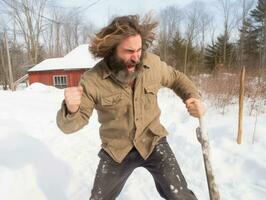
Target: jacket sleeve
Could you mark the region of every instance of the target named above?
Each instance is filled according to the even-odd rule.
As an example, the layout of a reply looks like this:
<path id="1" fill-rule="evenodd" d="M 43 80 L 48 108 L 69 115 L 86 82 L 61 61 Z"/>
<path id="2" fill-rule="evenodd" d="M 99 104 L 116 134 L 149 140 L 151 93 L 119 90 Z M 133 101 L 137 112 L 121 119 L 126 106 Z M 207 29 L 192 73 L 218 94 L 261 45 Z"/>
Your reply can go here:
<path id="1" fill-rule="evenodd" d="M 172 89 L 183 101 L 184 103 L 187 99 L 192 98 L 201 99 L 201 97 L 200 93 L 192 81 L 184 74 L 173 68 L 165 63 L 166 62 L 161 61 L 159 57 L 156 58 L 158 58 L 159 68 L 160 73 L 158 73 L 162 76 L 160 78 L 162 87 L 163 86 Z"/>
<path id="2" fill-rule="evenodd" d="M 85 82 L 85 80 L 83 76 L 82 75 L 80 82 L 80 84 L 83 88 L 83 92 L 82 94 L 80 107 L 76 113 L 69 113 L 66 106 L 65 100 L 64 99 L 61 105 L 61 109 L 57 112 L 57 116 L 56 119 L 57 125 L 60 129 L 62 132 L 67 134 L 75 132 L 79 130 L 87 124 L 92 113 L 95 103 L 92 93 L 90 92 L 91 90 Z"/>

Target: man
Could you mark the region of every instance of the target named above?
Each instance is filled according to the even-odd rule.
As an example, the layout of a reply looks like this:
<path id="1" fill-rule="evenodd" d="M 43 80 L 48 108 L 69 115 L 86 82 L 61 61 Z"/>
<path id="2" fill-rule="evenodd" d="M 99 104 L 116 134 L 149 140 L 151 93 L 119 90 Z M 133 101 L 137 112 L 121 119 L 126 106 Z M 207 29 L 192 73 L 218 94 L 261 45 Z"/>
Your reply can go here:
<path id="1" fill-rule="evenodd" d="M 99 154 L 100 159 L 90 199 L 96 199 L 111 200 L 116 198 L 121 191 L 126 181 L 135 168 L 144 167 L 150 172 L 154 179 L 159 194 L 166 199 L 180 199 L 193 200 L 197 198 L 189 189 L 173 153 L 166 139 L 167 131 L 159 122 L 160 110 L 157 103 L 157 92 L 162 87 L 171 88 L 185 103 L 189 113 L 196 118 L 204 114 L 204 108 L 197 90 L 191 81 L 183 74 L 170 67 L 157 56 L 146 51 L 154 39 L 154 30 L 157 26 L 157 22 L 152 22 L 150 18 L 146 18 L 141 22 L 138 16 L 124 16 L 116 18 L 91 39 L 90 51 L 95 57 L 104 58 L 90 70 L 84 73 L 80 82 L 80 86 L 65 89 L 65 99 L 57 115 L 57 124 L 64 133 L 71 133 L 77 131 L 87 124 L 94 108 L 98 111 L 98 119 L 101 124 L 100 135 L 102 142 L 102 148 Z"/>

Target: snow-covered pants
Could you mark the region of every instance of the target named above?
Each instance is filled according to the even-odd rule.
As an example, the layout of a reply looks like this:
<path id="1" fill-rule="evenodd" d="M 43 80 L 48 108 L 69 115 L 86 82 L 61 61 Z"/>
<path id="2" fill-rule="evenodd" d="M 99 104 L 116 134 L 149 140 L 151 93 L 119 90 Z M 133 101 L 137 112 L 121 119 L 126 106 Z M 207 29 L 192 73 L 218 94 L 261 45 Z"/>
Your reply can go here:
<path id="1" fill-rule="evenodd" d="M 99 153 L 100 160 L 96 174 L 93 188 L 91 194 L 90 200 L 114 200 L 120 193 L 128 178 L 135 168 L 140 167 L 144 167 L 150 172 L 154 179 L 157 190 L 162 197 L 168 200 L 195 200 L 197 199 L 192 191 L 188 189 L 186 181 L 182 173 L 174 155 L 168 143 L 165 138 L 162 138 L 156 146 L 154 150 L 147 160 L 144 160 L 135 148 L 132 149 L 126 157 L 120 164 L 116 162 L 102 149 Z"/>

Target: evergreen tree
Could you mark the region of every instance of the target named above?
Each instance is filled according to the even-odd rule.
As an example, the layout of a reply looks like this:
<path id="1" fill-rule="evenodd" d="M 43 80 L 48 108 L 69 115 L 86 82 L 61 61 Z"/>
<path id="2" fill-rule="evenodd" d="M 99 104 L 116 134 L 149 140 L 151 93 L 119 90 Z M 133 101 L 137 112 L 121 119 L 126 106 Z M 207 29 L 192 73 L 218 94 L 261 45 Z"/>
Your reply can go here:
<path id="1" fill-rule="evenodd" d="M 242 46 L 239 48 L 243 48 L 242 50 L 243 56 L 242 60 L 242 64 L 246 66 L 247 67 L 254 67 L 259 65 L 259 61 L 258 63 L 259 57 L 259 42 L 257 38 L 258 38 L 258 33 L 252 22 L 252 19 L 249 18 L 244 21 L 243 26 L 240 30 L 240 38 L 242 38 Z M 240 40 L 239 43 L 240 45 Z"/>
<path id="2" fill-rule="evenodd" d="M 172 65 L 177 69 L 181 71 L 183 71 L 184 62 L 186 45 L 186 41 L 182 38 L 180 33 L 178 32 L 176 32 L 176 33 L 172 40 L 171 41 L 169 48 L 169 53 L 172 61 Z M 195 48 L 193 47 L 191 43 L 188 46 L 188 59 L 187 57 L 188 63 L 188 73 L 194 73 L 195 69 L 195 66 L 197 66 L 197 57 L 199 57 L 199 54 Z"/>
<path id="3" fill-rule="evenodd" d="M 255 9 L 251 11 L 251 17 L 253 18 L 255 30 L 254 31 L 257 35 L 257 40 L 259 44 L 260 65 L 262 67 L 266 67 L 266 0 L 258 0 L 258 1 L 257 5 Z"/>
<path id="4" fill-rule="evenodd" d="M 222 68 L 226 69 L 225 68 L 229 69 L 232 63 L 235 59 L 233 44 L 229 42 L 228 35 L 227 37 L 228 34 L 224 35 L 222 35 L 217 38 L 217 41 L 212 43 L 213 44 L 208 45 L 205 51 L 205 63 L 207 68 L 211 70 L 217 69 L 218 67 Z M 226 51 L 224 51 L 224 49 L 226 46 Z M 226 54 L 224 57 L 224 52 L 226 52 Z"/>
<path id="5" fill-rule="evenodd" d="M 169 53 L 171 54 L 173 66 L 177 69 L 181 71 L 182 70 L 183 70 L 184 59 L 185 53 L 184 55 L 185 49 L 185 40 L 182 38 L 180 33 L 178 32 L 177 32 L 171 41 L 171 45 L 169 47 Z"/>

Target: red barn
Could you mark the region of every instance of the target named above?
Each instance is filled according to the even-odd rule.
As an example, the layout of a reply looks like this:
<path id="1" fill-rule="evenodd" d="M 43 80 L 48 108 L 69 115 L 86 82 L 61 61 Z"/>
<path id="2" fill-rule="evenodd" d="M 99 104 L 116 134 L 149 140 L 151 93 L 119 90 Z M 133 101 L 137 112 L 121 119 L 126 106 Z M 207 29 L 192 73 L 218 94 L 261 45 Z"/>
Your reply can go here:
<path id="1" fill-rule="evenodd" d="M 79 46 L 73 50 L 65 56 L 60 58 L 55 58 L 47 59 L 36 65 L 28 71 L 29 77 L 29 84 L 36 82 L 42 83 L 47 85 L 51 85 L 60 88 L 70 87 L 78 85 L 81 75 L 87 70 L 92 67 L 96 64 L 97 60 L 93 59 L 91 55 L 88 50 L 88 44 L 84 44 Z"/>

